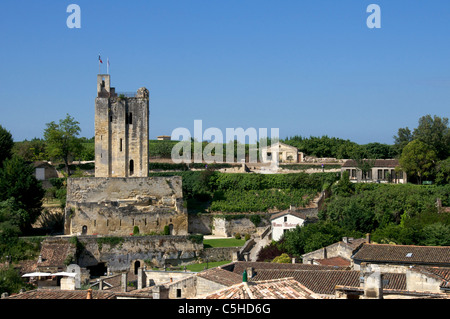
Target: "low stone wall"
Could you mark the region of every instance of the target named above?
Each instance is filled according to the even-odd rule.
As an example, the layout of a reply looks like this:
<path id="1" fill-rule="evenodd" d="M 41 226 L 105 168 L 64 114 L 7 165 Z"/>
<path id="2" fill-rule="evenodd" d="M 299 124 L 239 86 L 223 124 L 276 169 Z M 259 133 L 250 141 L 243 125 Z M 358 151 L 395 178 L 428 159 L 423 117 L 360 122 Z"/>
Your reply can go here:
<path id="1" fill-rule="evenodd" d="M 222 247 L 220 248 L 206 248 L 201 252 L 200 256 L 205 263 L 208 258 L 209 263 L 210 262 L 221 261 L 228 260 L 233 261 L 237 258 L 235 258 L 236 254 L 240 251 L 241 247 Z"/>
<path id="2" fill-rule="evenodd" d="M 248 218 L 246 217 L 228 220 L 222 216 L 224 214 L 216 214 L 212 213 L 212 214 L 189 215 L 189 233 L 197 233 L 207 235 L 213 234 L 211 235 L 226 237 L 233 237 L 237 233 L 243 235 L 247 234 L 254 235 L 260 235 L 270 223 L 269 220 L 271 214 L 265 213 L 255 213 L 247 214 Z M 250 220 L 250 216 L 256 214 L 262 216 L 261 223 L 257 226 Z M 243 213 L 234 215 L 247 215 Z"/>

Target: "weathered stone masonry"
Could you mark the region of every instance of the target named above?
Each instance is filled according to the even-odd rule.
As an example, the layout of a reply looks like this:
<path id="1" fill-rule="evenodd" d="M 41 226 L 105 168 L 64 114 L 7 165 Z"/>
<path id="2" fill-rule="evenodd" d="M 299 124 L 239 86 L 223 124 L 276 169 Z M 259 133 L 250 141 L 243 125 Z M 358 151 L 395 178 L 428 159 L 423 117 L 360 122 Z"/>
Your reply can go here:
<path id="1" fill-rule="evenodd" d="M 65 215 L 65 234 L 88 235 L 101 234 L 99 235 L 126 236 L 132 234 L 135 226 L 139 228 L 140 234 L 160 233 L 164 231 L 164 227 L 168 225 L 171 235 L 186 235 L 188 227 L 187 211 L 183 206 L 182 183 L 181 176 L 171 177 L 113 178 L 72 178 L 67 181 L 67 197 Z"/>

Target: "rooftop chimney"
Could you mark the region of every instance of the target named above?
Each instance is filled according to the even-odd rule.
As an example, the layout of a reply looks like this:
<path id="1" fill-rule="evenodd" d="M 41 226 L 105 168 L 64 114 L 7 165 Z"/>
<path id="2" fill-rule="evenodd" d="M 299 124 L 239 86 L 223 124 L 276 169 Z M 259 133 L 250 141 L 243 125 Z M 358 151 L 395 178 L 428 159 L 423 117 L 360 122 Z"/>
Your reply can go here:
<path id="1" fill-rule="evenodd" d="M 366 235 L 366 241 L 367 243 L 371 243 L 371 235 L 372 234 L 368 233 Z"/>
<path id="2" fill-rule="evenodd" d="M 38 258 L 38 263 L 42 263 L 42 255 L 39 255 Z"/>
<path id="3" fill-rule="evenodd" d="M 383 275 L 379 272 L 373 272 L 369 273 L 366 273 L 364 277 L 364 294 L 365 298 L 383 299 Z"/>
<path id="4" fill-rule="evenodd" d="M 252 278 L 254 275 L 254 268 L 252 267 L 248 267 L 247 270 L 247 274 L 248 278 Z"/>
<path id="5" fill-rule="evenodd" d="M 160 299 L 161 297 L 161 286 L 155 286 L 152 290 L 152 298 L 155 299 Z"/>
<path id="6" fill-rule="evenodd" d="M 88 289 L 87 291 L 87 295 L 86 299 L 92 299 L 92 289 Z"/>

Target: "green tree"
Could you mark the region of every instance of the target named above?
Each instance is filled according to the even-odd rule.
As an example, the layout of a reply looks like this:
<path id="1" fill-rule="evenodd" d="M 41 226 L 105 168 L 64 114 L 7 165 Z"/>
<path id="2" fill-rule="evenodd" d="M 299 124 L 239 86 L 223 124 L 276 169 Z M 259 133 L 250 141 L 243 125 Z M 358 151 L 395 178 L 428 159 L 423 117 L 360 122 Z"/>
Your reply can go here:
<path id="1" fill-rule="evenodd" d="M 436 154 L 439 159 L 443 159 L 447 158 L 450 154 L 450 131 L 448 118 L 442 118 L 435 115 L 432 118 L 431 115 L 427 115 L 420 118 L 418 127 L 414 130 L 413 135 L 414 139 L 419 140 L 428 145 L 434 148 Z"/>
<path id="2" fill-rule="evenodd" d="M 22 220 L 20 224 L 21 229 L 24 230 L 30 228 L 32 223 L 34 223 L 41 212 L 42 206 L 42 200 L 45 193 L 40 182 L 34 177 L 34 168 L 18 156 L 15 156 L 4 161 L 2 169 L 0 169 L 0 201 L 6 201 L 13 197 L 15 202 L 14 209 L 18 212 L 23 213 L 22 209 L 26 212 L 27 216 L 22 216 Z"/>
<path id="3" fill-rule="evenodd" d="M 36 138 L 33 138 L 31 141 L 25 140 L 21 142 L 16 142 L 13 149 L 13 154 L 21 157 L 28 161 L 36 161 L 47 160 L 46 148 L 46 144 L 44 140 Z"/>
<path id="4" fill-rule="evenodd" d="M 51 158 L 63 160 L 65 164 L 67 174 L 70 176 L 69 161 L 76 157 L 81 155 L 82 149 L 83 151 L 81 140 L 77 137 L 81 130 L 78 123 L 74 118 L 67 114 L 65 119 L 61 119 L 58 124 L 53 121 L 46 124 L 46 128 L 44 132 L 44 136 L 47 144 L 47 153 Z"/>
<path id="5" fill-rule="evenodd" d="M 420 184 L 424 178 L 430 176 L 433 172 L 434 165 L 436 164 L 437 158 L 436 153 L 432 147 L 419 140 L 414 140 L 404 147 L 402 154 L 399 160 L 400 167 L 407 173 L 418 177 L 418 183 Z"/>
<path id="6" fill-rule="evenodd" d="M 0 125 L 0 168 L 3 162 L 3 161 L 11 157 L 14 144 L 11 133 L 4 128 Z"/>
<path id="7" fill-rule="evenodd" d="M 275 257 L 272 261 L 272 263 L 291 263 L 292 261 L 291 257 L 288 254 L 284 253 L 279 256 Z"/>
<path id="8" fill-rule="evenodd" d="M 423 228 L 422 233 L 422 240 L 421 244 L 431 246 L 450 246 L 450 225 L 446 225 L 438 222 L 433 224 L 427 225 Z"/>
<path id="9" fill-rule="evenodd" d="M 348 171 L 344 171 L 342 174 L 341 178 L 338 183 L 333 184 L 331 188 L 333 195 L 342 196 L 346 197 L 352 195 L 354 192 L 354 185 L 349 179 L 349 175 Z"/>
<path id="10" fill-rule="evenodd" d="M 12 267 L 0 269 L 0 293 L 6 292 L 9 294 L 17 293 L 23 288 L 30 288 L 29 286 L 20 275 L 16 269 Z"/>
<path id="11" fill-rule="evenodd" d="M 399 127 L 397 136 L 394 136 L 394 147 L 396 151 L 398 156 L 400 156 L 404 147 L 413 140 L 413 135 L 411 131 L 408 127 L 404 127 L 406 128 L 400 128 Z"/>
<path id="12" fill-rule="evenodd" d="M 435 180 L 436 184 L 441 185 L 450 184 L 450 157 L 445 160 L 443 160 L 437 163 L 436 168 L 436 178 Z"/>

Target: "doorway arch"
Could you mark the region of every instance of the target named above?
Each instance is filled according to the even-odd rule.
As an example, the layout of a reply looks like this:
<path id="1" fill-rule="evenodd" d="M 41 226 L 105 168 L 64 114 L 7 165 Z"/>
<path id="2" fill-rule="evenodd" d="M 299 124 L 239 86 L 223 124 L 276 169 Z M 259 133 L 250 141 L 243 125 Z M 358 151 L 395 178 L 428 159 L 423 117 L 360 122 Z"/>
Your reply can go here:
<path id="1" fill-rule="evenodd" d="M 138 270 L 141 266 L 141 262 L 138 260 L 134 262 L 134 274 L 136 275 L 138 274 Z"/>

